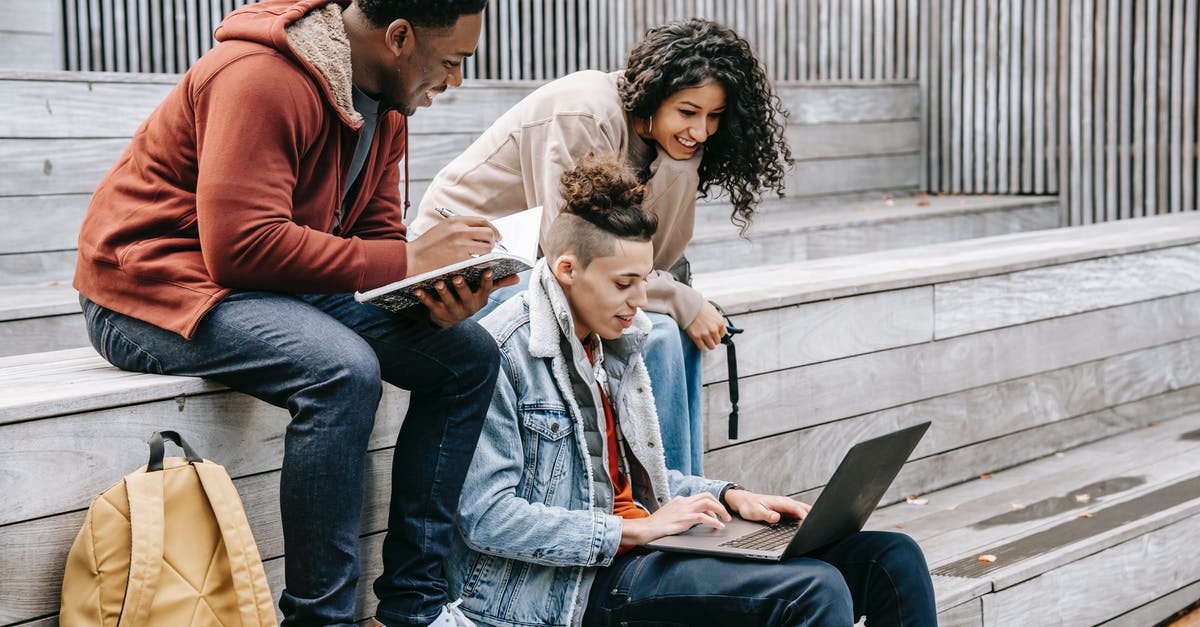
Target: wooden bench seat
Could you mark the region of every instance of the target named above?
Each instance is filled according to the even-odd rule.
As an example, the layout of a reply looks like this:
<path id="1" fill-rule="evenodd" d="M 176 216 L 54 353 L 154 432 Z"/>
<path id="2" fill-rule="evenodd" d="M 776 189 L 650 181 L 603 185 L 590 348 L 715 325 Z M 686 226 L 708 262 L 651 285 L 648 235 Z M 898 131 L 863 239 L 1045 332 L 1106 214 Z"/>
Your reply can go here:
<path id="1" fill-rule="evenodd" d="M 814 497 L 852 442 L 920 421 L 933 419 L 932 427 L 888 495 L 872 526 L 904 525 L 930 554 L 944 624 L 1038 622 L 1020 613 L 1044 581 L 1077 606 L 1061 608 L 1067 624 L 1161 614 L 1192 602 L 1173 592 L 1200 585 L 1200 574 L 1182 564 L 1150 574 L 1135 596 L 1110 595 L 1099 605 L 1087 590 L 1112 590 L 1124 568 L 1143 576 L 1138 556 L 1157 556 L 1196 525 L 1196 503 L 1182 499 L 1200 406 L 1200 274 L 1200 215 L 1184 214 L 1117 223 L 1004 236 L 775 266 L 764 270 L 701 274 L 704 290 L 724 303 L 747 332 L 738 338 L 742 421 L 738 440 L 728 438 L 724 351 L 709 353 L 705 361 L 707 475 L 737 479 L 754 489 Z M 91 496 L 145 460 L 145 439 L 154 429 L 179 428 L 199 450 L 227 466 L 240 489 L 277 594 L 283 575 L 276 493 L 286 412 L 201 380 L 120 372 L 88 349 L 0 358 L 0 489 L 13 496 L 0 514 L 0 555 L 22 565 L 25 576 L 0 579 L 0 626 L 54 618 L 62 562 Z M 360 587 L 364 612 L 370 613 L 369 579 L 376 570 L 385 517 L 390 450 L 408 401 L 405 392 L 388 388 L 371 438 L 369 495 L 362 528 L 366 575 Z M 1085 489 L 1093 499 L 1083 524 L 1110 523 L 1104 532 L 1080 536 L 1055 532 L 1081 509 L 1054 510 L 1068 493 Z M 999 558 L 982 572 L 969 562 L 986 549 Z M 904 503 L 909 494 L 929 500 L 923 507 Z"/>

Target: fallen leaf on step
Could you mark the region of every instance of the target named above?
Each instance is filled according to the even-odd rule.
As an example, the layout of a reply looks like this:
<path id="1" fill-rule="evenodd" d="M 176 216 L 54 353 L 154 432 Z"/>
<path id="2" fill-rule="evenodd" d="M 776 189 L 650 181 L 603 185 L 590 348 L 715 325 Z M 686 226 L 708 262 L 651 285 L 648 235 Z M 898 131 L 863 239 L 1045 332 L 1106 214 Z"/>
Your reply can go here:
<path id="1" fill-rule="evenodd" d="M 925 505 L 930 501 L 926 498 L 920 498 L 914 495 L 906 496 L 906 503 L 916 505 Z"/>
<path id="2" fill-rule="evenodd" d="M 890 207 L 895 205 L 895 201 L 894 200 L 889 198 L 890 199 L 885 200 L 885 205 Z"/>
<path id="3" fill-rule="evenodd" d="M 920 201 L 916 204 L 920 207 L 926 207 L 931 205 L 932 204 L 928 201 Z"/>
<path id="4" fill-rule="evenodd" d="M 1151 421 L 1147 423 L 1147 427 L 1155 427 L 1160 425 L 1162 423 L 1159 421 Z"/>
<path id="5" fill-rule="evenodd" d="M 1061 452 L 1056 452 L 1055 455 L 1056 458 L 1061 458 L 1065 457 L 1065 454 Z"/>
<path id="6" fill-rule="evenodd" d="M 984 473 L 978 476 L 979 479 L 984 480 L 991 479 L 993 474 L 989 473 Z"/>
<path id="7" fill-rule="evenodd" d="M 1086 512 L 1077 515 L 1077 518 L 1093 518 L 1094 514 Z"/>
<path id="8" fill-rule="evenodd" d="M 905 524 L 899 523 L 895 524 L 894 527 L 898 529 L 903 529 Z"/>
<path id="9" fill-rule="evenodd" d="M 953 511 L 957 509 L 958 505 L 957 504 L 955 505 L 951 505 L 945 508 L 944 507 L 945 511 Z"/>
<path id="10" fill-rule="evenodd" d="M 1075 495 L 1076 502 L 1081 503 L 1087 503 L 1091 501 L 1090 495 L 1085 493 L 1081 493 Z"/>
<path id="11" fill-rule="evenodd" d="M 1011 506 L 1013 510 L 1022 510 L 1026 508 L 1026 505 L 1019 503 L 1010 503 Z"/>
<path id="12" fill-rule="evenodd" d="M 977 558 L 979 562 L 987 563 L 991 563 L 996 561 L 996 556 L 991 554 L 983 554 Z"/>

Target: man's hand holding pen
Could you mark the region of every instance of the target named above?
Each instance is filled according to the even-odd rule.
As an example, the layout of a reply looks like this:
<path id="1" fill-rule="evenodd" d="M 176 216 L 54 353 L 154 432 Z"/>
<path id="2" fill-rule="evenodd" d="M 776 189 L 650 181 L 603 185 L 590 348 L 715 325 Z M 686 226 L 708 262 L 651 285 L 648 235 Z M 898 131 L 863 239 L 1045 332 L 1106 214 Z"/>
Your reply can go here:
<path id="1" fill-rule="evenodd" d="M 410 242 L 407 249 L 408 276 L 414 276 L 456 263 L 473 256 L 480 256 L 491 252 L 499 238 L 499 233 L 486 219 L 472 216 L 457 216 L 448 210 L 438 209 L 445 220 Z M 428 310 L 430 321 L 441 327 L 453 326 L 483 308 L 492 289 L 516 284 L 519 279 L 512 275 L 493 285 L 490 270 L 484 273 L 479 287 L 473 291 L 461 276 L 452 277 L 450 286 L 441 280 L 435 284 L 435 294 L 418 289 L 414 294 Z"/>

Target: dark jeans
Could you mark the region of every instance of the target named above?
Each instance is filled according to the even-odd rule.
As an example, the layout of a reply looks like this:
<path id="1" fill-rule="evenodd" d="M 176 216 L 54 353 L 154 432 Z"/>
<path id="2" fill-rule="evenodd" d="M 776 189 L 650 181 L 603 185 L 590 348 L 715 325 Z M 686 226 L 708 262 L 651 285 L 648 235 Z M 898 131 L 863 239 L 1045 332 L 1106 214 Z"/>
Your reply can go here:
<path id="1" fill-rule="evenodd" d="M 612 565 L 598 571 L 584 619 L 584 626 L 638 625 L 647 627 L 728 625 L 781 627 L 788 626 L 850 626 L 863 614 L 869 627 L 887 625 L 936 626 L 936 610 L 929 571 L 919 547 L 906 535 L 883 532 L 861 532 L 810 556 L 771 563 L 653 551 L 636 551 L 617 558 Z"/>
<path id="2" fill-rule="evenodd" d="M 290 411 L 291 420 L 286 430 L 280 485 L 281 514 L 286 555 L 286 586 L 280 602 L 286 625 L 353 625 L 356 583 L 360 575 L 358 548 L 367 445 L 385 381 L 411 391 L 409 408 L 394 449 L 388 532 L 383 546 L 383 573 L 374 586 L 380 601 L 377 614 L 390 624 L 426 624 L 436 618 L 448 596 L 443 568 L 462 485 L 491 397 L 498 368 L 498 351 L 492 337 L 472 320 L 444 330 L 355 302 L 351 295 L 296 295 L 250 291 L 231 294 L 203 319 L 191 340 L 85 301 L 84 310 L 92 343 L 110 363 L 127 370 L 206 377 Z"/>

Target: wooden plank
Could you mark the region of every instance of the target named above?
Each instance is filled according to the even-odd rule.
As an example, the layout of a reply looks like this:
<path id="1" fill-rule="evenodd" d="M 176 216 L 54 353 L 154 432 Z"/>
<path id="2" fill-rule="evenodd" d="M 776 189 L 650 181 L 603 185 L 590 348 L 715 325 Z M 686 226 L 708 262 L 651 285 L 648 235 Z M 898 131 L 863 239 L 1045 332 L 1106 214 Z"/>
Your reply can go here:
<path id="1" fill-rule="evenodd" d="M 768 374 L 740 378 L 740 437 L 748 440 L 791 431 L 1011 379 L 1062 368 L 1160 344 L 1184 340 L 1200 333 L 1200 314 L 1185 313 L 1188 306 L 1200 305 L 1200 293 L 1079 314 L 934 342 L 819 363 Z M 725 386 L 711 385 L 704 388 L 708 447 L 721 447 L 726 441 L 719 428 L 731 408 Z M 1094 337 L 1108 338 L 1104 343 L 1082 341 Z"/>
<path id="2" fill-rule="evenodd" d="M 979 277 L 1031 268 L 1200 242 L 1200 215 L 1188 212 L 1114 223 L 1107 223 L 1065 230 L 1034 231 L 965 242 L 953 242 L 846 257 L 825 259 L 760 268 L 752 279 L 740 271 L 707 273 L 694 278 L 696 288 L 713 298 L 720 298 L 730 313 L 780 306 L 855 294 Z"/>
<path id="3" fill-rule="evenodd" d="M 948 164 L 948 181 L 941 189 L 955 194 L 963 191 L 962 167 L 965 160 L 963 156 L 964 136 L 963 122 L 965 110 L 963 102 L 964 47 L 963 36 L 963 3 L 946 0 L 949 6 L 949 17 L 947 21 L 950 30 L 949 45 L 944 51 L 943 60 L 949 69 L 949 100 L 944 109 L 944 114 L 949 121 L 949 131 L 946 148 L 942 155 L 943 161 Z"/>
<path id="4" fill-rule="evenodd" d="M 876 85 L 866 84 L 857 86 L 844 84 L 829 87 L 802 85 L 780 86 L 779 95 L 785 108 L 791 112 L 789 124 L 810 124 L 908 120 L 918 119 L 920 100 L 919 89 L 916 83 L 903 83 L 892 85 Z"/>
<path id="5" fill-rule="evenodd" d="M 81 141 L 65 139 L 0 140 L 0 162 L 7 164 L 7 176 L 0 178 L 0 196 L 18 196 L 83 193 L 91 193 L 101 178 L 114 164 L 129 142 L 127 138 Z"/>
<path id="6" fill-rule="evenodd" d="M 17 563 L 30 565 L 21 577 L 6 578 L 0 582 L 0 619 L 4 624 L 56 611 L 59 604 L 59 590 L 68 551 L 83 522 L 85 511 L 77 511 L 18 523 L 0 528 L 0 548 L 5 556 Z M 279 509 L 279 471 L 235 479 L 234 483 L 238 491 L 261 558 L 266 562 L 283 557 L 283 540 Z M 371 536 L 387 530 L 392 449 L 382 449 L 368 453 L 360 536 Z M 366 562 L 379 562 L 380 553 L 363 550 L 363 556 Z M 121 477 L 117 476 L 109 479 L 115 481 Z"/>
<path id="7" fill-rule="evenodd" d="M 1200 176 L 1200 168 L 1197 168 L 1197 145 L 1186 138 L 1196 138 L 1197 121 L 1200 120 L 1199 115 L 1182 115 L 1183 143 L 1183 170 L 1180 174 L 1183 183 L 1182 196 L 1182 211 L 1200 209 L 1200 205 L 1197 201 L 1197 191 L 1196 178 Z M 1199 93 L 1197 76 L 1198 70 L 1197 59 L 1200 42 L 1195 38 L 1187 38 L 1185 42 L 1185 50 L 1183 64 L 1183 112 L 1200 112 L 1197 106 Z M 1200 9 L 1195 3 L 1187 3 L 1185 11 L 1185 31 L 1191 33 L 1197 32 L 1197 14 Z"/>
<path id="8" fill-rule="evenodd" d="M 5 24 L 0 30 L 6 36 L 11 33 L 35 33 L 51 35 L 56 33 L 57 23 L 62 20 L 61 7 L 58 3 L 33 3 L 23 0 L 0 0 L 0 11 L 6 16 Z"/>
<path id="9" fill-rule="evenodd" d="M 1154 601 L 1103 623 L 1101 627 L 1140 627 L 1146 625 L 1159 624 L 1173 617 L 1175 613 L 1192 605 L 1200 596 L 1200 582 L 1195 582 L 1160 597 Z"/>
<path id="10" fill-rule="evenodd" d="M 1101 6 L 1097 9 L 1103 13 L 1106 30 L 1098 29 L 1098 36 L 1103 35 L 1105 43 L 1097 46 L 1102 55 L 1106 50 L 1107 56 L 1098 66 L 1106 76 L 1105 89 L 1098 89 L 1104 102 L 1097 102 L 1097 107 L 1104 111 L 1102 117 L 1098 112 L 1097 133 L 1105 138 L 1097 155 L 1103 159 L 1103 171 L 1097 171 L 1097 197 L 1102 199 L 1097 208 L 1097 220 L 1116 220 L 1118 215 L 1117 196 L 1117 179 L 1118 139 L 1117 135 L 1118 115 L 1118 95 L 1119 67 L 1117 53 L 1119 42 L 1119 17 L 1117 0 L 1109 0 L 1107 7 Z"/>
<path id="11" fill-rule="evenodd" d="M 1047 168 L 1047 192 L 1059 192 L 1061 188 L 1059 174 L 1065 157 L 1062 153 L 1062 148 L 1065 144 L 1061 136 L 1060 118 L 1064 91 L 1060 87 L 1060 60 L 1064 53 L 1058 39 L 1059 32 L 1058 3 L 1045 1 L 1046 23 L 1046 85 L 1045 89 L 1047 113 L 1046 118 Z"/>
<path id="12" fill-rule="evenodd" d="M 1131 191 L 1132 201 L 1130 217 L 1146 216 L 1144 190 L 1146 183 L 1144 164 L 1146 152 L 1145 122 L 1146 110 L 1146 99 L 1142 97 L 1133 97 L 1132 161 Z M 1144 94 L 1147 87 L 1146 51 L 1147 47 L 1146 22 L 1146 3 L 1135 3 L 1134 34 L 1133 93 Z"/>
<path id="13" fill-rule="evenodd" d="M 706 467 L 709 475 L 756 482 L 757 489 L 778 493 L 795 493 L 824 484 L 851 443 L 930 419 L 934 423 L 891 493 L 894 497 L 925 492 L 1081 443 L 1168 417 L 1170 403 L 1185 404 L 1200 398 L 1196 373 L 1180 363 L 1179 353 L 1197 348 L 1194 341 L 1173 346 L 1176 362 L 1160 369 L 1163 375 L 1140 378 L 1133 370 L 1156 352 L 1148 351 L 1091 362 L 1007 381 L 994 381 L 976 388 L 922 400 L 902 399 L 899 405 L 831 423 L 757 439 L 743 428 L 745 443 L 732 443 L 724 437 L 725 416 L 714 416 L 708 421 Z M 1177 371 L 1186 381 L 1176 384 L 1160 380 Z M 1026 446 L 1005 449 L 1004 437 L 1023 441 Z M 1184 388 L 1175 398 L 1143 402 L 1172 392 Z M 1110 395 L 1093 388 L 1111 383 L 1116 389 Z M 978 421 L 980 412 L 993 416 L 992 420 Z M 1108 412 L 1104 408 L 1121 405 L 1121 412 Z M 1029 434 L 1040 429 L 1042 441 Z M 971 448 L 984 443 L 987 448 Z"/>
<path id="14" fill-rule="evenodd" d="M 995 192 L 1007 194 L 1010 190 L 1009 169 L 1010 165 L 1009 143 L 1008 139 L 1010 131 L 1009 86 L 1009 73 L 1006 65 L 1001 65 L 994 70 L 997 75 L 996 102 L 997 115 L 996 126 L 996 181 Z M 998 58 L 1007 62 L 1011 55 L 1010 40 L 1010 4 L 1006 2 L 999 3 L 997 18 L 998 24 L 997 40 Z"/>
<path id="15" fill-rule="evenodd" d="M 73 250 L 47 252 L 0 255 L 0 286 L 42 284 L 67 281 L 73 275 L 77 253 Z"/>
<path id="16" fill-rule="evenodd" d="M 968 214 L 929 216 L 925 217 L 917 215 L 908 220 L 825 229 L 807 234 L 804 239 L 803 259 L 818 259 L 843 255 L 854 255 L 884 250 L 987 237 L 1057 227 L 1059 218 L 1057 206 L 1047 206 L 1025 209 L 1011 208 L 1004 210 Z M 770 264 L 788 262 L 772 254 Z M 752 240 L 752 244 L 766 248 L 767 242 Z M 732 248 L 737 242 L 728 245 Z"/>
<path id="17" fill-rule="evenodd" d="M 1118 616 L 1129 609 L 1152 601 L 1162 594 L 1162 589 L 1173 590 L 1200 580 L 1200 565 L 1193 559 L 1190 549 L 1200 528 L 1200 516 L 1188 518 L 1044 574 L 1023 584 L 984 597 L 984 615 L 986 623 L 1023 624 L 1051 621 L 1067 624 L 1095 624 Z M 1122 573 L 1119 577 L 1110 573 Z"/>
<path id="18" fill-rule="evenodd" d="M 1170 108 L 1168 177 L 1170 188 L 1167 198 L 1169 211 L 1180 211 L 1185 209 L 1182 203 L 1182 180 L 1184 176 L 1182 154 L 1185 137 L 1182 130 L 1182 122 L 1186 115 L 1183 108 L 1184 22 L 1184 2 L 1172 3 L 1173 10 L 1168 23 L 1172 28 L 1171 35 L 1170 72 Z M 1197 35 L 1192 32 L 1192 39 Z M 1192 141 L 1189 136 L 1186 141 Z"/>
<path id="19" fill-rule="evenodd" d="M 892 122 L 872 122 L 849 124 L 787 125 L 786 136 L 794 158 L 799 161 L 817 159 L 915 153 L 921 149 L 920 124 L 916 119 Z"/>
<path id="20" fill-rule="evenodd" d="M 0 255 L 20 253 L 62 250 L 70 250 L 76 248 L 79 229 L 90 198 L 86 193 L 69 195 L 0 197 L 0 215 L 7 224 L 22 224 L 20 229 L 0 229 Z"/>
<path id="21" fill-rule="evenodd" d="M 937 620 L 940 627 L 983 627 L 982 600 L 975 599 L 938 613 Z"/>
<path id="22" fill-rule="evenodd" d="M 82 315 L 76 314 L 15 321 L 0 322 L 0 357 L 30 353 L 52 351 L 88 346 L 89 343 Z"/>
<path id="23" fill-rule="evenodd" d="M 1121 148 L 1118 166 L 1118 181 L 1120 188 L 1116 210 L 1115 219 L 1124 219 L 1131 216 L 1132 202 L 1131 185 L 1133 181 L 1132 166 L 1134 147 L 1132 100 L 1134 78 L 1132 64 L 1134 43 L 1133 38 L 1133 2 L 1123 1 L 1120 8 L 1120 23 L 1126 27 L 1121 28 L 1121 37 L 1119 46 L 1120 64 L 1119 72 L 1120 80 L 1118 101 L 1114 104 L 1118 106 L 1121 121 L 1119 125 L 1117 140 Z"/>
<path id="24" fill-rule="evenodd" d="M 1048 76 L 1046 69 L 1047 47 L 1046 18 L 1047 0 L 1035 0 L 1034 15 L 1033 65 L 1037 74 L 1033 78 L 1033 100 L 1035 104 L 1032 120 L 1033 151 L 1031 156 L 1033 171 L 1033 183 L 1031 191 L 1038 194 L 1047 193 L 1045 178 L 1047 166 L 1046 144 L 1047 114 L 1050 104 L 1047 100 L 1046 87 Z M 1050 49 L 1051 55 L 1054 49 Z"/>
<path id="25" fill-rule="evenodd" d="M 916 288 L 813 303 L 792 307 L 755 312 L 738 317 L 735 322 L 747 331 L 737 339 L 739 375 L 746 376 L 931 340 L 932 336 L 932 291 L 927 288 Z M 724 382 L 728 375 L 725 350 L 706 352 L 703 364 L 703 380 L 707 383 Z"/>
<path id="26" fill-rule="evenodd" d="M 0 32 L 0 67 L 6 68 L 15 67 L 35 69 L 58 69 L 62 67 L 63 57 L 59 43 L 54 36 L 38 33 L 10 32 Z"/>
<path id="27" fill-rule="evenodd" d="M 913 154 L 797 162 L 786 178 L 787 195 L 792 196 L 818 196 L 872 190 L 889 190 L 916 189 L 920 183 L 920 153 Z"/>
<path id="28" fill-rule="evenodd" d="M 975 193 L 986 192 L 984 179 L 987 159 L 986 140 L 989 130 L 986 124 L 987 105 L 985 88 L 987 83 L 986 73 L 986 62 L 989 43 L 987 36 L 987 16 L 989 8 L 988 3 L 978 3 L 973 29 L 975 38 L 973 53 L 973 79 L 971 87 L 974 91 L 973 131 L 972 136 L 974 160 L 972 164 L 973 174 L 969 190 Z"/>
<path id="29" fill-rule="evenodd" d="M 45 420 L 36 420 L 1 426 L 4 436 L 0 445 L 0 484 L 15 494 L 22 494 L 20 501 L 0 514 L 0 525 L 71 511 L 85 507 L 92 497 L 115 479 L 144 462 L 144 439 L 155 430 L 179 429 L 198 451 L 220 451 L 221 462 L 235 478 L 279 469 L 282 459 L 282 436 L 287 420 L 287 412 L 238 393 L 217 393 L 128 405 Z M 407 394 L 389 386 L 381 405 L 369 447 L 375 449 L 393 445 L 407 406 Z M 57 477 L 55 482 L 46 482 L 47 475 Z"/>
<path id="30" fill-rule="evenodd" d="M 1156 0 L 1146 0 L 1146 80 L 1144 96 L 1146 103 L 1145 109 L 1144 144 L 1145 148 L 1144 157 L 1145 178 L 1144 215 L 1155 215 L 1160 211 L 1157 195 L 1158 168 L 1159 118 L 1159 40 L 1160 36 L 1159 21 L 1160 3 Z"/>
<path id="31" fill-rule="evenodd" d="M 1019 137 L 1020 133 L 1022 90 L 1023 85 L 1020 60 L 1024 39 L 1029 35 L 1023 27 L 1023 0 L 1016 0 L 1011 5 L 1009 29 L 1011 33 L 1010 48 L 1010 60 L 1008 67 L 1010 91 L 1007 107 L 1011 120 L 1007 137 L 1001 139 L 1008 142 L 1009 168 L 1009 180 L 1008 187 L 1009 193 L 1019 193 L 1021 158 Z"/>
<path id="32" fill-rule="evenodd" d="M 977 139 L 983 157 L 978 164 L 976 177 L 978 182 L 978 191 L 995 194 L 998 188 L 997 182 L 998 140 L 997 132 L 998 120 L 998 76 L 1001 72 L 999 50 L 999 7 L 996 0 L 988 0 L 986 7 L 986 55 L 983 64 L 986 80 L 982 86 L 984 107 L 986 119 L 977 121 L 977 127 L 983 128 Z"/>
<path id="33" fill-rule="evenodd" d="M 976 62 L 980 53 L 976 40 L 975 24 L 976 2 L 964 2 L 963 6 L 962 23 L 962 47 L 960 48 L 962 57 L 961 133 L 961 178 L 960 187 L 954 190 L 966 193 L 976 193 L 980 191 L 975 187 L 973 177 L 974 169 L 978 161 L 975 155 L 975 141 L 978 131 L 974 120 L 979 111 L 976 98 Z"/>
<path id="34" fill-rule="evenodd" d="M 1173 3 L 1164 2 L 1159 9 L 1158 61 L 1156 86 L 1157 100 L 1157 122 L 1155 131 L 1157 139 L 1157 151 L 1155 155 L 1157 176 L 1154 180 L 1154 190 L 1157 213 L 1167 213 L 1171 211 L 1169 178 L 1170 174 L 1169 154 L 1170 148 L 1170 128 L 1173 122 L 1170 118 L 1171 84 L 1171 62 L 1170 37 L 1171 19 L 1170 8 Z"/>
<path id="35" fill-rule="evenodd" d="M 935 335 L 938 339 L 1054 317 L 1200 290 L 1200 279 L 1194 270 L 1200 266 L 1200 244 L 1098 259 L 1035 269 L 1015 273 L 940 284 L 935 287 Z"/>

